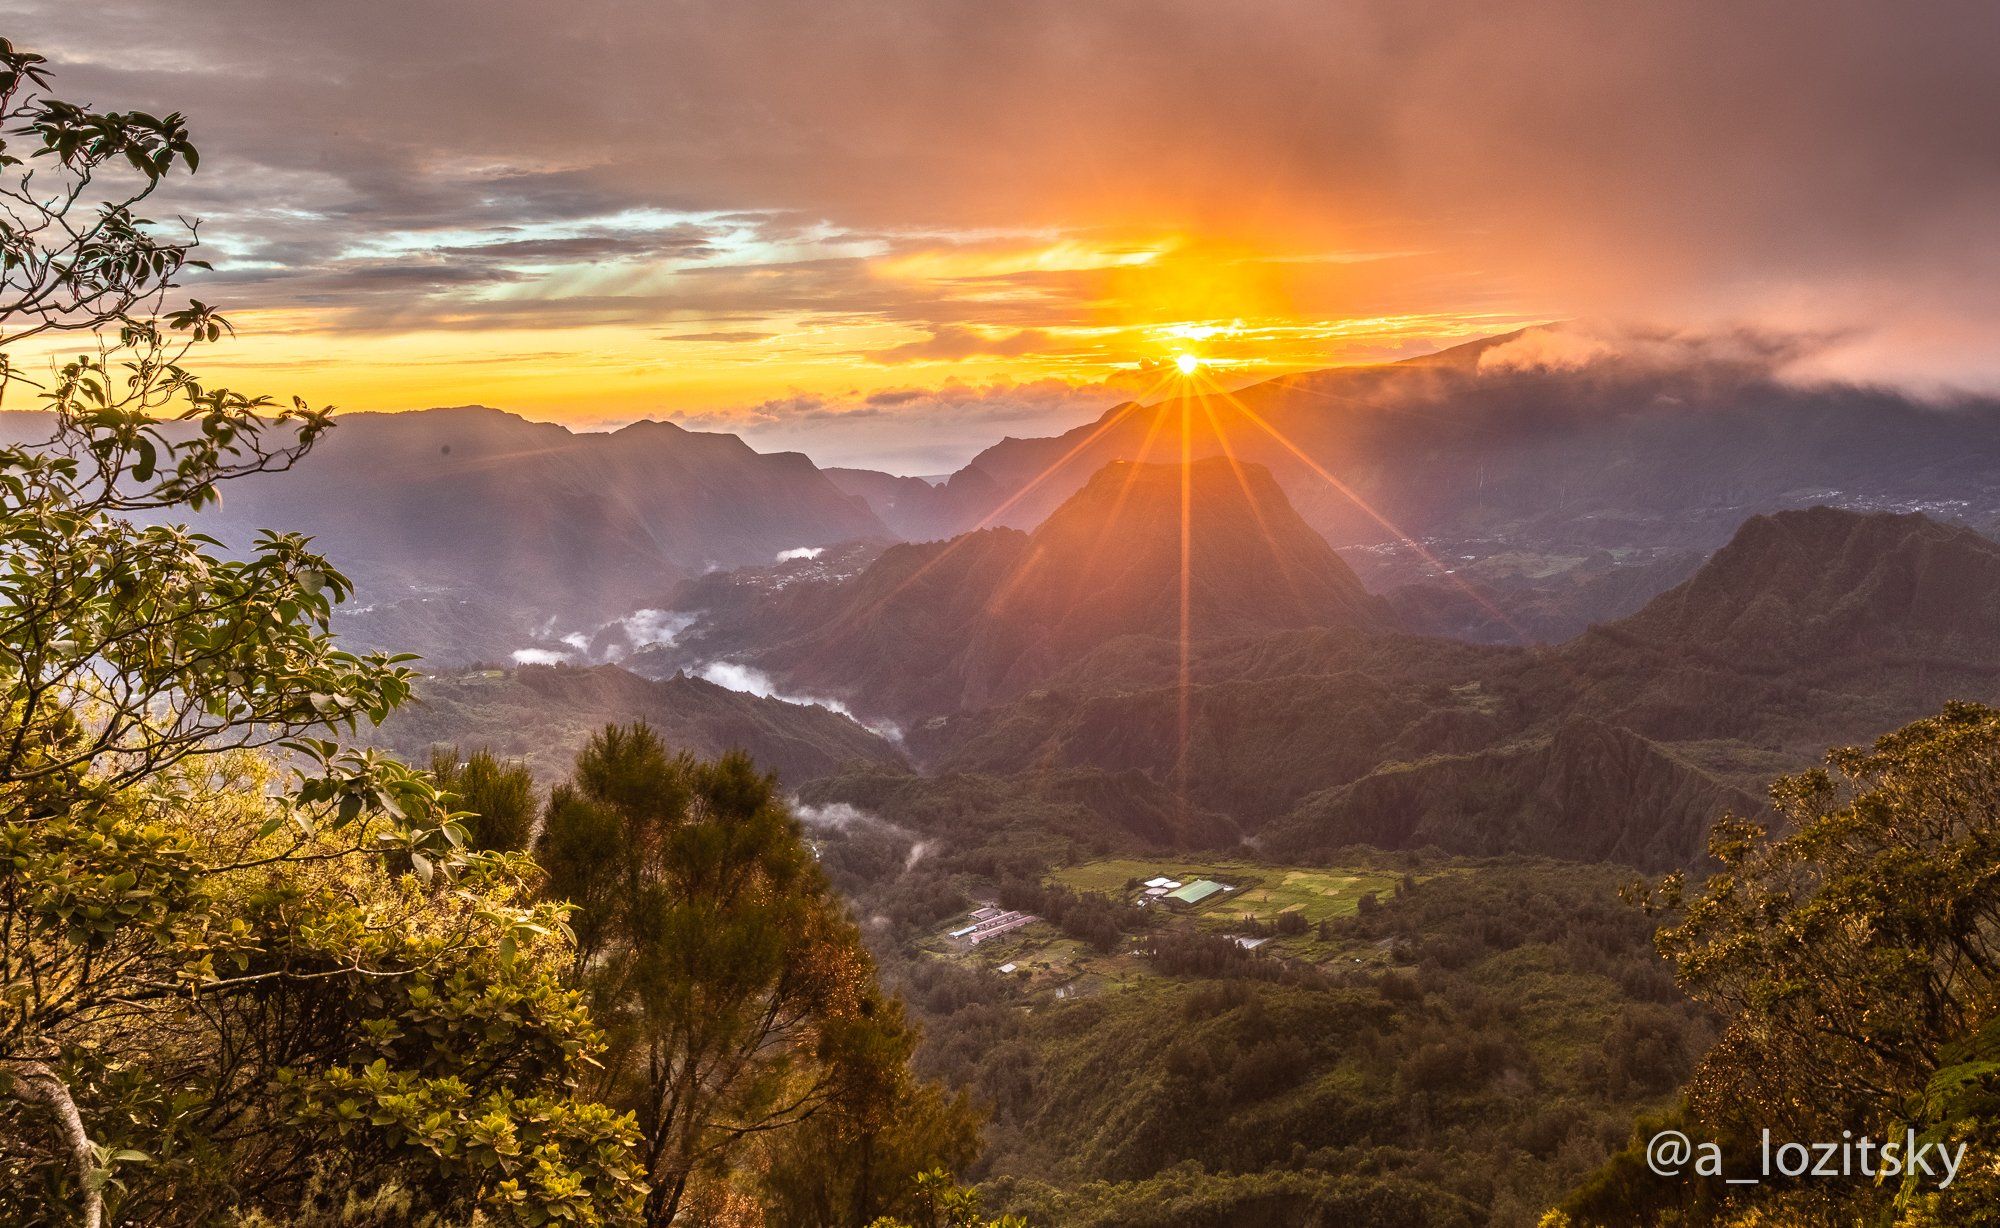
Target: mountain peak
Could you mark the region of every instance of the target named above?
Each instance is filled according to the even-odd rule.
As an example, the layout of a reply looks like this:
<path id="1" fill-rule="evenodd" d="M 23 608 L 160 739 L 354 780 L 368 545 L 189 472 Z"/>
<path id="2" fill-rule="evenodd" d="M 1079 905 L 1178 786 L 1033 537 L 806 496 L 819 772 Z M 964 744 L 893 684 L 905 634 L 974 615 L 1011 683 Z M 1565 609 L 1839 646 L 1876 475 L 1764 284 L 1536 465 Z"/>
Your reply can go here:
<path id="1" fill-rule="evenodd" d="M 1694 576 L 1614 627 L 1653 641 L 1698 644 L 1710 653 L 1777 660 L 1839 652 L 1870 653 L 1972 644 L 2000 647 L 2000 545 L 1966 527 L 1941 523 L 1921 514 L 1868 513 L 1825 507 L 1753 516 Z"/>
<path id="2" fill-rule="evenodd" d="M 1183 593 L 1190 638 L 1207 639 L 1302 627 L 1330 627 L 1372 632 L 1389 624 L 1385 607 L 1368 593 L 1331 547 L 1301 520 L 1268 470 L 1218 457 L 1186 466 L 1114 462 L 1103 467 L 1031 534 L 989 528 L 933 544 L 892 548 L 836 595 L 835 608 L 816 610 L 817 624 L 777 651 L 768 663 L 806 685 L 866 702 L 899 716 L 959 711 L 1027 692 L 1098 648 L 1122 637 L 1175 640 L 1182 632 Z"/>
<path id="3" fill-rule="evenodd" d="M 1334 550 L 1299 515 L 1265 467 L 1218 456 L 1183 466 L 1114 460 L 1099 470 L 1028 538 L 1028 559 L 1018 582 L 1004 596 L 1004 607 L 1031 609 L 1059 640 L 1105 640 L 1121 634 L 1181 634 L 1182 586 L 1186 586 L 1188 632 L 1197 638 L 1308 626 L 1380 626 L 1386 616 Z"/>
<path id="4" fill-rule="evenodd" d="M 1030 536 L 1030 555 L 1020 582 L 1005 595 L 1006 605 L 1036 609 L 1063 634 L 1103 638 L 1122 633 L 1180 634 L 1181 585 L 1186 584 L 1190 634 L 1206 637 L 1303 626 L 1379 626 L 1387 616 L 1329 545 L 1301 519 L 1270 472 L 1263 466 L 1215 456 L 1183 465 L 1114 461 L 1101 468 Z"/>

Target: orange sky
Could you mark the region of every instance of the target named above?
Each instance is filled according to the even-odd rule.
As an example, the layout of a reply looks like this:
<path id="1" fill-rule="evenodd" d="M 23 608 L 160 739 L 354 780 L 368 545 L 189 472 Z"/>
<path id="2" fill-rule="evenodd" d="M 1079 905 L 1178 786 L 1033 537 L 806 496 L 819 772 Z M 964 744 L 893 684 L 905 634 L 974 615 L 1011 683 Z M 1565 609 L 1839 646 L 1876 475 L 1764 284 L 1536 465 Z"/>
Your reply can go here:
<path id="1" fill-rule="evenodd" d="M 2000 10 L 1966 1 L 1909 8 L 1842 1 L 1623 6 L 1584 0 L 1203 0 L 1018 0 L 1005 4 L 686 0 L 679 3 L 353 0 L 337 5 L 18 0 L 7 34 L 52 58 L 62 91 L 104 104 L 189 113 L 204 170 L 157 200 L 157 216 L 199 215 L 216 272 L 190 289 L 231 309 L 242 334 L 207 370 L 243 387 L 365 410 L 479 402 L 587 427 L 664 416 L 831 460 L 936 473 L 1002 434 L 1046 433 L 1094 416 L 1179 351 L 1200 352 L 1226 383 L 1289 370 L 1398 357 L 1543 319 L 1582 317 L 1811 336 L 1819 372 L 1956 387 L 2000 384 L 1996 134 Z"/>
<path id="2" fill-rule="evenodd" d="M 854 256 L 849 277 L 870 293 L 921 299 L 946 320 L 899 320 L 837 310 L 742 309 L 713 315 L 673 313 L 634 322 L 583 320 L 544 325 L 528 319 L 474 329 L 425 326 L 362 331 L 341 329 L 324 313 L 296 307 L 234 310 L 240 337 L 207 364 L 221 375 L 260 386 L 280 377 L 309 384 L 321 398 L 366 409 L 456 403 L 469 399 L 584 422 L 697 409 L 751 405 L 803 391 L 860 395 L 957 383 L 994 387 L 1052 379 L 1082 386 L 1141 381 L 1146 370 L 1190 352 L 1223 377 L 1250 379 L 1285 371 L 1400 357 L 1548 317 L 1499 307 L 1466 310 L 1399 292 L 1395 284 L 1437 262 L 1425 253 L 1256 250 L 1166 234 L 1113 240 L 1063 236 L 928 240 Z M 674 270 L 584 267 L 546 272 L 569 295 L 612 293 L 636 279 L 656 279 L 671 292 Z M 548 297 L 555 288 L 533 283 L 504 291 Z M 729 267 L 703 259 L 704 272 Z"/>

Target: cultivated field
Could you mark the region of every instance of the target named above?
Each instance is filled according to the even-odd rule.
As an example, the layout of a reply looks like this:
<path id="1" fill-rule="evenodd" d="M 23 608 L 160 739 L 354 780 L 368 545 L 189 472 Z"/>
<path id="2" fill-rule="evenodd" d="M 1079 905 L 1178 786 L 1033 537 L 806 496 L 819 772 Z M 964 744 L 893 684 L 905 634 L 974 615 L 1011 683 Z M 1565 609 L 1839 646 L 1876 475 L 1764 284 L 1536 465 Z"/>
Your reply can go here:
<path id="1" fill-rule="evenodd" d="M 1235 920 L 1250 914 L 1266 922 L 1285 912 L 1299 912 L 1311 923 L 1355 913 L 1362 897 L 1372 892 L 1384 897 L 1393 892 L 1401 874 L 1386 869 L 1357 867 L 1302 867 L 1262 864 L 1246 860 L 1176 861 L 1121 858 L 1089 862 L 1054 870 L 1050 880 L 1075 890 L 1129 897 L 1128 883 L 1164 875 L 1186 883 L 1203 877 L 1233 886 L 1237 889 L 1197 910 L 1203 918 Z"/>

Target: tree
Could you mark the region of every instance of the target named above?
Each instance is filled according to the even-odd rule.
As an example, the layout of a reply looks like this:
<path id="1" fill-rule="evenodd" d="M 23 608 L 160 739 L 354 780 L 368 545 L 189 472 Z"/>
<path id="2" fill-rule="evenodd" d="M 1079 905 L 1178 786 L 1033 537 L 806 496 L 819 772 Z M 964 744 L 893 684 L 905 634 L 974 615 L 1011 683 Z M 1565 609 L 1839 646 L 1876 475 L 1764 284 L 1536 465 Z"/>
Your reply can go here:
<path id="1" fill-rule="evenodd" d="M 982 1218 L 978 1193 L 957 1186 L 943 1170 L 929 1170 L 916 1178 L 918 1208 L 906 1219 L 881 1218 L 870 1224 L 868 1228 L 1026 1228 L 1026 1221 L 1011 1215 L 989 1221 Z"/>
<path id="2" fill-rule="evenodd" d="M 483 748 L 465 757 L 457 749 L 434 751 L 429 764 L 431 778 L 444 793 L 469 816 L 465 821 L 468 848 L 490 851 L 524 851 L 528 847 L 539 806 L 531 771 L 519 761 L 501 761 Z"/>
<path id="3" fill-rule="evenodd" d="M 764 1228 L 820 1228 L 839 1224 L 862 1225 L 879 1216 L 914 1216 L 932 1204 L 929 1173 L 961 1170 L 976 1158 L 980 1149 L 980 1119 L 965 1094 L 903 1074 L 885 1092 L 854 1103 L 837 1101 L 805 1122 L 762 1138 L 755 1163 Z M 881 1037 L 898 1049 L 885 1060 L 904 1063 L 916 1036 L 898 1025 L 884 1028 Z"/>
<path id="4" fill-rule="evenodd" d="M 12 361 L 13 347 L 28 338 L 71 331 L 88 335 L 91 350 L 58 366 L 41 388 L 52 435 L 40 448 L 0 448 L 0 670 L 9 686 L 8 730 L 0 745 L 0 786 L 89 772 L 107 789 L 135 782 L 189 754 L 212 752 L 220 743 L 273 745 L 303 728 L 380 717 L 408 695 L 408 673 L 386 658 L 361 659 L 335 649 L 325 627 L 330 604 L 347 596 L 347 583 L 296 534 L 266 534 L 242 559 L 223 558 L 213 541 L 175 525 L 139 525 L 131 513 L 200 508 L 231 478 L 293 466 L 331 424 L 328 411 L 207 387 L 184 365 L 192 351 L 227 334 L 227 322 L 202 302 L 166 311 L 164 301 L 192 260 L 193 237 L 163 238 L 132 210 L 196 155 L 180 117 L 94 111 L 45 96 L 43 60 L 0 40 L 0 399 L 34 382 Z M 108 177 L 118 186 L 92 212 L 83 207 L 85 193 Z"/>
<path id="5" fill-rule="evenodd" d="M 1740 819 L 1717 825 L 1710 845 L 1722 869 L 1693 893 L 1678 875 L 1663 882 L 1652 901 L 1676 914 L 1657 939 L 1684 989 L 1724 1013 L 1728 1021 L 1722 1041 L 1699 1070 L 1690 1098 L 1700 1114 L 1720 1120 L 1740 1117 L 1804 1132 L 1880 1125 L 1927 1083 L 1944 1047 L 1979 1028 L 2000 1007 L 2000 712 L 1957 702 L 1880 740 L 1870 749 L 1835 750 L 1826 768 L 1780 779 L 1772 789 L 1784 836 Z"/>
<path id="6" fill-rule="evenodd" d="M 635 1207 L 629 1121 L 573 1095 L 596 1040 L 578 999 L 558 982 L 569 961 L 560 908 L 529 897 L 524 860 L 463 853 L 463 829 L 426 778 L 379 754 L 344 750 L 326 736 L 380 719 L 408 696 L 410 675 L 399 659 L 340 651 L 328 626 L 349 584 L 298 535 L 266 534 L 239 556 L 169 520 L 210 503 L 229 479 L 291 467 L 332 424 L 327 411 L 206 387 L 184 364 L 193 351 L 228 334 L 227 322 L 202 302 L 166 306 L 194 246 L 194 226 L 169 235 L 133 211 L 197 155 L 179 115 L 101 112 L 50 97 L 44 60 L 0 39 L 0 396 L 39 387 L 50 431 L 43 446 L 0 448 L 0 1050 L 0 1218 L 10 1223 L 212 1222 L 223 1214 L 350 1215 L 352 1199 L 374 1200 L 395 1223 L 430 1215 L 512 1222 L 615 1222 Z M 34 381 L 12 359 L 23 339 L 78 334 L 88 351 Z M 282 769 L 249 753 L 282 745 Z"/>
<path id="7" fill-rule="evenodd" d="M 603 729 L 579 755 L 572 779 L 552 791 L 537 851 L 554 895 L 576 903 L 577 969 L 596 1017 L 609 1036 L 599 1094 L 638 1119 L 643 1164 L 652 1187 L 645 1214 L 650 1225 L 674 1223 L 696 1186 L 724 1181 L 726 1167 L 748 1167 L 758 1144 L 823 1116 L 852 1129 L 843 1142 L 884 1129 L 906 1084 L 907 1028 L 875 984 L 872 963 L 770 780 L 736 752 L 709 763 L 669 754 L 649 728 L 641 724 Z M 879 1195 L 864 1189 L 829 1222 L 864 1222 Z"/>
<path id="8" fill-rule="evenodd" d="M 1643 1136 L 1662 1125 L 1705 1134 L 1738 1156 L 1752 1151 L 1767 1128 L 1783 1143 L 1866 1137 L 1969 1145 L 1967 1155 L 1991 1155 L 2000 1137 L 2000 940 L 2000 710 L 1955 702 L 1865 747 L 1834 750 L 1824 768 L 1779 779 L 1772 788 L 1778 824 L 1726 819 L 1711 834 L 1710 853 L 1721 868 L 1697 887 L 1674 874 L 1643 896 L 1669 918 L 1655 939 L 1685 991 L 1720 1012 L 1726 1024 L 1670 1119 L 1641 1124 L 1642 1140 L 1605 1167 L 1544 1222 L 1550 1225 L 1872 1223 L 1899 1226 L 1996 1224 L 1995 1183 L 1980 1166 L 1947 1189 L 1908 1173 L 1903 1179 L 1737 1186 L 1719 1180 L 1661 1181 L 1644 1166 Z"/>

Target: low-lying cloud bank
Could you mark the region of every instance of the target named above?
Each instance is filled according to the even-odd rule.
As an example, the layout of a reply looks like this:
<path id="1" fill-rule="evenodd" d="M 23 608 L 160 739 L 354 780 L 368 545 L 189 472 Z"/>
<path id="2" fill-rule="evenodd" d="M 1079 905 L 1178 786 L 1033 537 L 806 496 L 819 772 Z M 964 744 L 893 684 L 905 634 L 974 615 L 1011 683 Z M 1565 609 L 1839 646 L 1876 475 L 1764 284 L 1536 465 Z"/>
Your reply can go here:
<path id="1" fill-rule="evenodd" d="M 728 689 L 795 704 L 821 707 L 850 719 L 890 741 L 900 743 L 903 735 L 901 729 L 891 722 L 862 720 L 842 701 L 828 697 L 789 693 L 781 689 L 768 673 L 736 662 L 715 660 L 703 664 L 696 669 L 696 676 Z"/>

